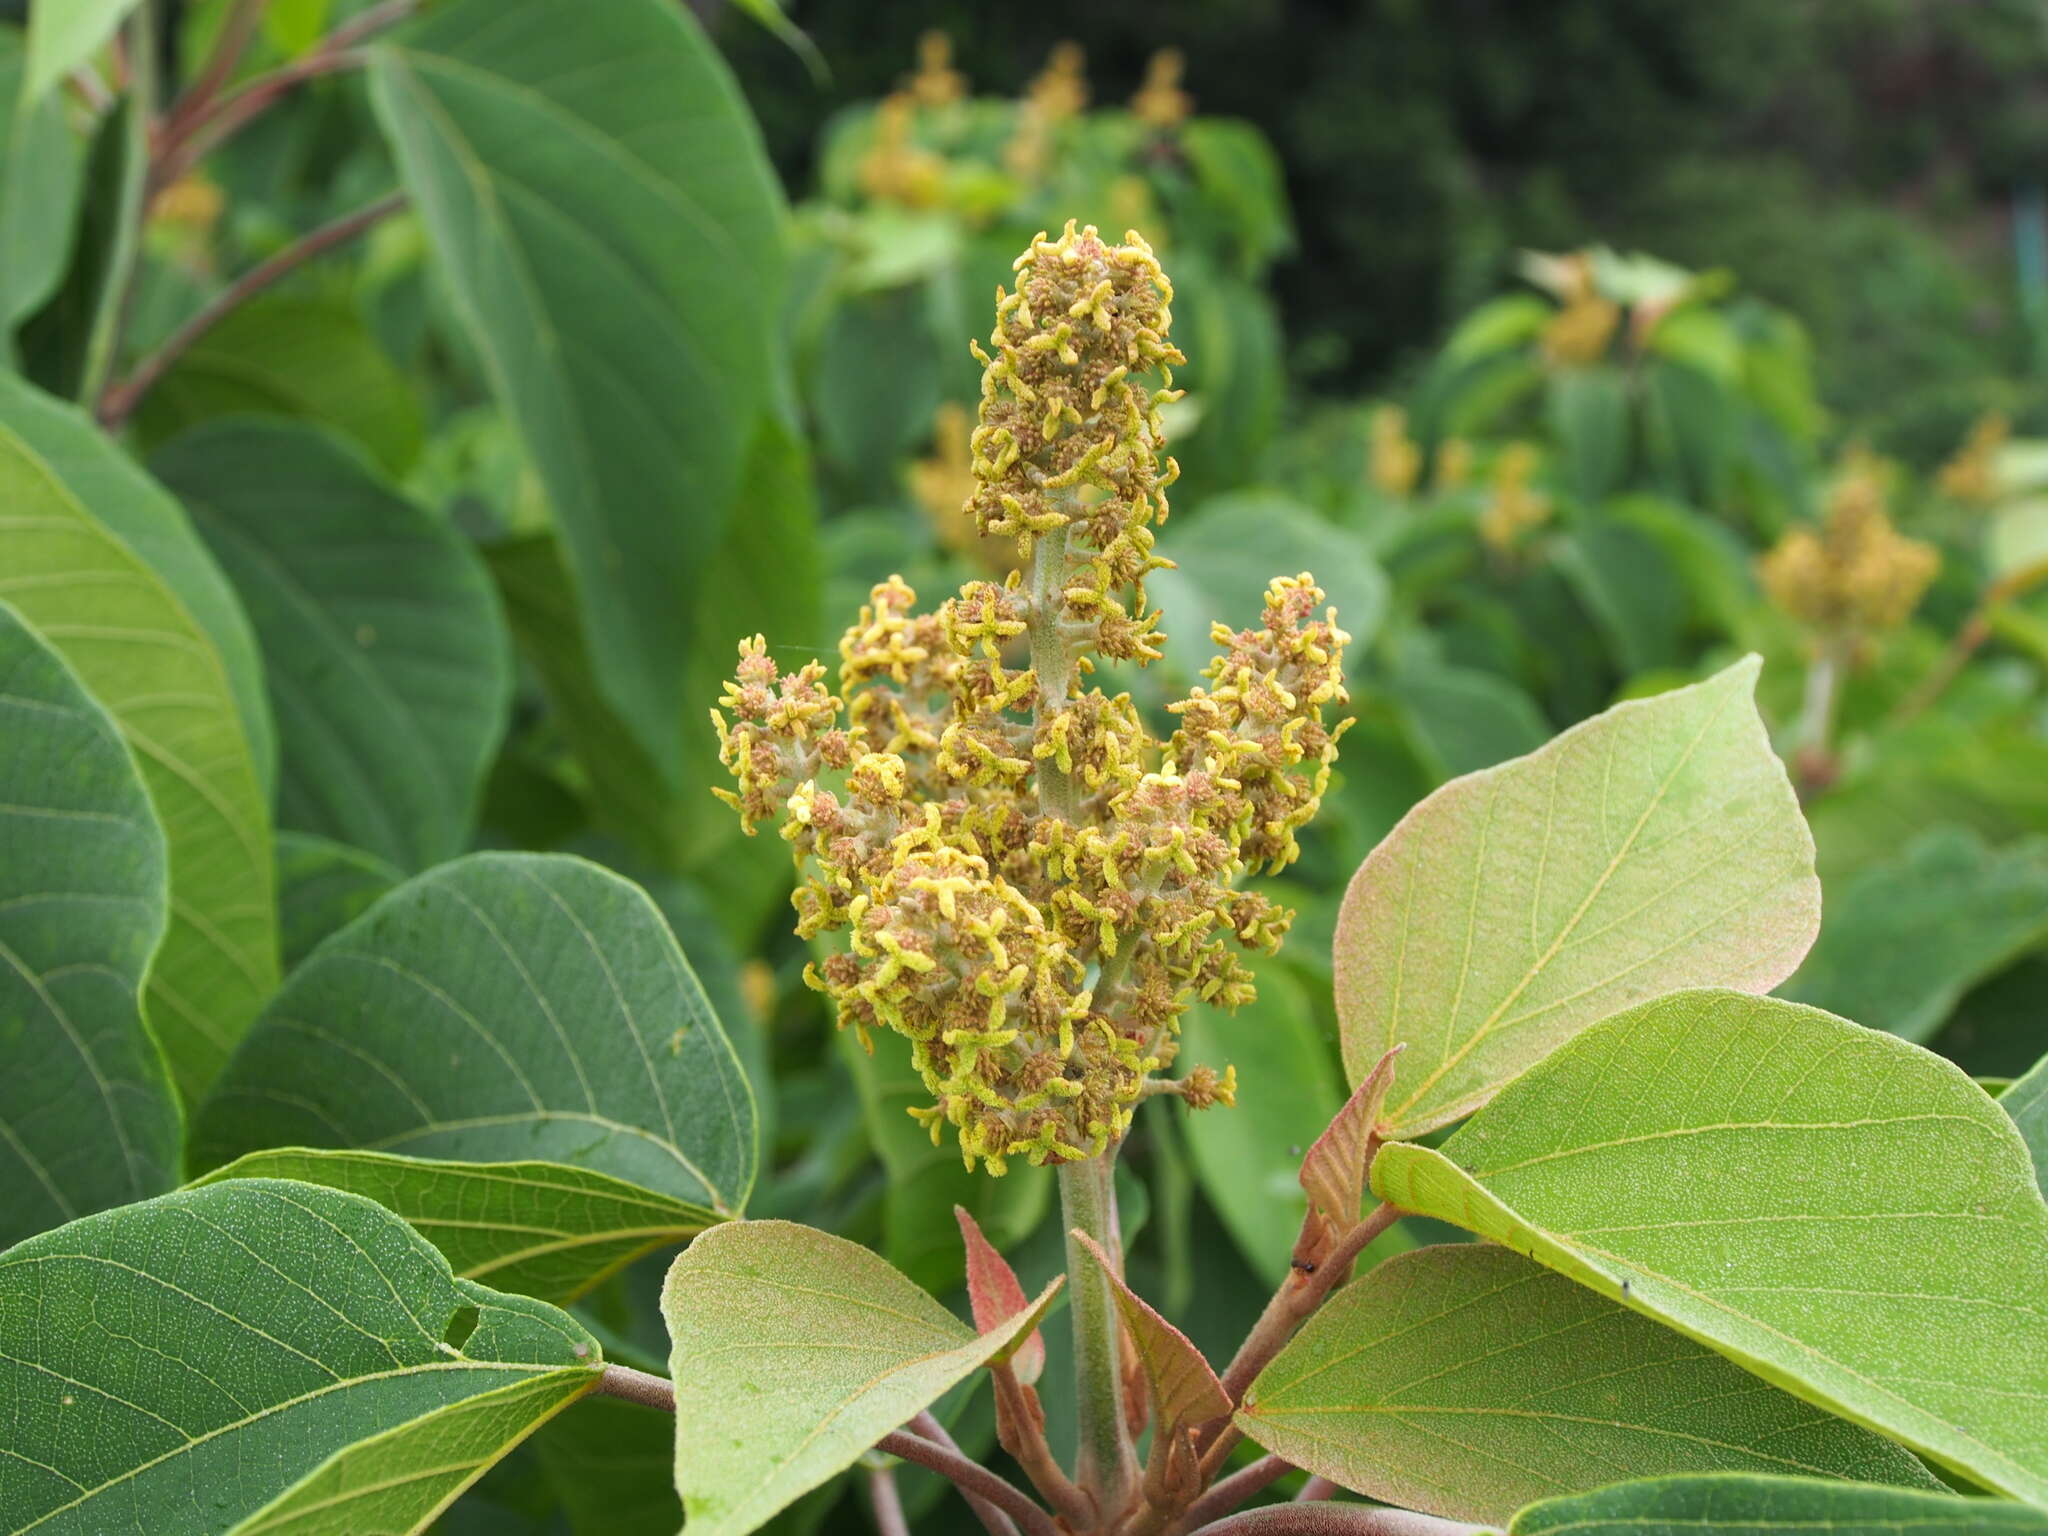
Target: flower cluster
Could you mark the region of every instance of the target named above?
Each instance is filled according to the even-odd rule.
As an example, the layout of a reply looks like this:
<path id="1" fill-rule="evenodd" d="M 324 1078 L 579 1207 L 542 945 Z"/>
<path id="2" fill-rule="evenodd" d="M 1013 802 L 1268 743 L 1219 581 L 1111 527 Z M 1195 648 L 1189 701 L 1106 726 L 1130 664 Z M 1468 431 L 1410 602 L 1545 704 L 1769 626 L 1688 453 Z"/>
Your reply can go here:
<path id="1" fill-rule="evenodd" d="M 1539 462 L 1535 448 L 1525 441 L 1507 443 L 1493 463 L 1487 498 L 1480 515 L 1479 532 L 1489 546 L 1503 554 L 1516 548 L 1525 533 L 1547 522 L 1552 509 L 1549 497 L 1531 485 Z"/>
<path id="2" fill-rule="evenodd" d="M 976 581 L 929 613 L 898 577 L 878 585 L 843 640 L 837 694 L 817 663 L 781 677 L 758 638 L 743 645 L 738 672 L 713 715 L 735 789 L 719 791 L 747 825 L 780 815 L 798 864 L 798 933 L 845 932 L 848 944 L 806 972 L 865 1041 L 879 1027 L 905 1035 L 935 1103 L 914 1111 L 938 1136 L 952 1125 L 965 1159 L 999 1173 L 1013 1156 L 1040 1163 L 1097 1156 L 1127 1129 L 1134 1105 L 1149 1092 L 1175 1092 L 1193 1107 L 1232 1101 L 1235 1076 L 1200 1067 L 1177 1081 L 1150 1077 L 1175 1059 L 1179 1017 L 1195 999 L 1234 1008 L 1255 995 L 1238 951 L 1275 949 L 1292 914 L 1235 885 L 1241 874 L 1281 869 L 1299 854 L 1296 834 L 1318 809 L 1341 730 L 1343 633 L 1308 575 L 1273 581 L 1258 628 L 1212 628 L 1219 653 L 1160 740 L 1130 696 L 1086 686 L 1095 658 L 1153 659 L 1161 638 L 1145 592 L 1175 467 L 1164 455 L 1159 406 L 1171 397 L 1170 283 L 1138 235 L 1117 246 L 1071 224 L 1057 241 L 1039 237 L 1019 260 L 987 351 L 967 510 L 984 531 L 1014 539 L 1023 565 L 1004 581 Z"/>
<path id="3" fill-rule="evenodd" d="M 1886 513 L 1887 490 L 1881 466 L 1861 455 L 1854 457 L 1832 489 L 1821 529 L 1799 528 L 1788 532 L 1758 563 L 1759 578 L 1771 603 L 1806 627 L 1823 646 L 1862 649 L 1874 635 L 1899 627 L 1910 617 L 1939 568 L 1939 553 L 1932 545 L 1900 535 Z"/>
<path id="4" fill-rule="evenodd" d="M 2002 489 L 1998 460 L 2010 437 L 2010 420 L 2002 413 L 1993 411 L 1979 418 L 1956 453 L 1937 473 L 1937 487 L 1943 495 L 1954 501 L 1981 506 L 1997 502 Z"/>

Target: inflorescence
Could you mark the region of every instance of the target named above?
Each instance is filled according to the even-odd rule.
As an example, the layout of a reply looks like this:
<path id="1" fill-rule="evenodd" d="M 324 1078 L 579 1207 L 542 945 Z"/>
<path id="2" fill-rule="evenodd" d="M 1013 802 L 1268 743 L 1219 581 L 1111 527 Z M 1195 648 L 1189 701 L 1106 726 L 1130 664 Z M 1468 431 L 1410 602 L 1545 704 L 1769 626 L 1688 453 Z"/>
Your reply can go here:
<path id="1" fill-rule="evenodd" d="M 964 1158 L 999 1174 L 1012 1156 L 1043 1164 L 1099 1155 L 1124 1133 L 1141 1097 L 1171 1091 L 1196 1108 L 1233 1101 L 1235 1072 L 1198 1068 L 1176 1081 L 1150 1078 L 1175 1060 L 1179 1017 L 1195 1000 L 1234 1009 L 1255 996 L 1238 950 L 1274 951 L 1293 914 L 1234 884 L 1240 875 L 1282 869 L 1300 853 L 1295 834 L 1317 811 L 1343 727 L 1323 717 L 1348 702 L 1340 669 L 1346 637 L 1308 574 L 1272 582 L 1257 629 L 1211 628 L 1219 652 L 1160 740 L 1129 695 L 1086 686 L 1096 658 L 1144 663 L 1160 656 L 1159 616 L 1146 602 L 1145 577 L 1169 564 L 1153 548 L 1174 476 L 1158 412 L 1172 391 L 1171 284 L 1139 235 L 1118 246 L 1070 224 L 1056 241 L 1040 236 L 1017 261 L 1015 291 L 999 290 L 972 447 L 975 488 L 965 508 L 982 532 L 1015 540 L 1021 565 L 1002 582 L 975 581 L 927 614 L 898 576 L 878 585 L 843 640 L 837 695 L 816 662 L 784 676 L 754 637 L 713 717 L 736 789 L 719 791 L 747 827 L 779 817 L 797 860 L 799 935 L 845 931 L 849 943 L 805 972 L 867 1043 L 877 1026 L 903 1034 L 935 1103 L 912 1110 L 933 1132 L 954 1126 Z"/>

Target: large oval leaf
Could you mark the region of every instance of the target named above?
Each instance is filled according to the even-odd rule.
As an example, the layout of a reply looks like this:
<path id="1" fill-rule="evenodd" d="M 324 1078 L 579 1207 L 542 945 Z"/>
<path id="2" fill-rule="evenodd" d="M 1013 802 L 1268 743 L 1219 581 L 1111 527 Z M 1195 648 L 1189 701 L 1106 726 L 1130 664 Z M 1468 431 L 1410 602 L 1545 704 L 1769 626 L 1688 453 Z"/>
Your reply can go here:
<path id="1" fill-rule="evenodd" d="M 1358 870 L 1343 901 L 1334 949 L 1338 1009 L 1347 1069 L 1355 1085 L 1394 1044 L 1407 1047 L 1381 1119 L 1386 1135 L 1415 1136 L 1467 1114 L 1573 1034 L 1625 1005 L 1683 986 L 1723 985 L 1763 992 L 1790 974 L 1814 938 L 1820 913 L 1813 844 L 1751 699 L 1760 662 L 1753 656 L 1697 685 L 1619 706 L 1572 729 L 1533 754 L 1449 783 L 1413 809 Z"/>
<path id="2" fill-rule="evenodd" d="M 372 1152 L 305 1148 L 284 1148 L 250 1153 L 196 1181 L 204 1184 L 239 1178 L 288 1179 L 358 1193 L 398 1215 L 441 1250 L 459 1278 L 485 1281 L 500 1289 L 566 1305 L 627 1263 L 662 1246 L 678 1246 L 714 1219 L 702 1208 L 592 1170 L 550 1162 L 467 1163 Z"/>
<path id="3" fill-rule="evenodd" d="M 167 924 L 167 852 L 136 767 L 114 724 L 64 662 L 0 602 L 0 915 L 0 1106 L 0 1246 L 105 1207 L 158 1194 L 176 1185 L 181 1149 L 180 1113 L 159 1049 L 142 1020 L 142 979 Z"/>
<path id="4" fill-rule="evenodd" d="M 112 467 L 115 448 L 101 439 L 94 455 L 53 457 L 46 452 L 38 412 L 11 409 L 31 397 L 18 385 L 0 419 L 0 593 L 58 650 L 119 725 L 135 754 L 169 850 L 171 922 L 148 976 L 148 1014 L 177 1084 L 189 1098 L 203 1091 L 276 983 L 278 966 L 271 833 L 266 802 L 228 672 L 215 645 L 179 595 L 179 584 L 159 575 L 115 529 L 131 530 L 144 520 L 127 506 L 113 526 L 94 507 L 113 507 L 148 482 Z"/>
<path id="5" fill-rule="evenodd" d="M 1403 1143 L 1381 1149 L 1371 1181 L 1383 1199 L 1472 1228 L 1675 1327 L 1804 1398 L 1898 1438 L 1979 1482 L 2039 1502 L 2048 1496 L 2048 1217 L 2025 1147 L 2009 1119 L 1958 1067 L 1895 1037 L 1792 1003 L 1709 990 L 1665 997 L 1594 1027 L 1527 1074 L 1437 1151 Z"/>
<path id="6" fill-rule="evenodd" d="M 1455 1518 L 1501 1523 L 1532 1499 L 1597 1487 L 1622 1477 L 1705 1471 L 1777 1472 L 1937 1486 L 1911 1454 L 1759 1380 L 1717 1354 L 1503 1248 L 1457 1243 L 1398 1254 L 1339 1291 L 1253 1382 L 1237 1422 L 1251 1438 L 1295 1464 L 1375 1498 Z"/>
<path id="7" fill-rule="evenodd" d="M 2048 1513 L 2016 1503 L 1897 1488 L 1864 1486 L 1803 1478 L 1727 1474 L 1667 1478 L 1623 1483 L 1583 1494 L 1546 1500 L 1518 1512 L 1509 1528 L 1513 1536 L 1748 1536 L 1785 1536 L 1789 1532 L 1811 1532 L 1820 1536 L 2048 1536 Z"/>
<path id="8" fill-rule="evenodd" d="M 703 1209 L 705 1219 L 737 1213 L 752 1185 L 755 1153 L 753 1097 L 728 1040 L 659 911 L 638 887 L 592 864 L 569 856 L 490 853 L 455 860 L 401 886 L 320 946 L 295 972 L 253 1030 L 196 1120 L 193 1154 L 202 1167 L 271 1146 L 345 1147 L 471 1162 L 551 1161 L 594 1170 Z"/>
<path id="9" fill-rule="evenodd" d="M 470 338 L 548 493 L 581 593 L 583 623 L 604 691 L 672 782 L 681 780 L 682 730 L 702 717 L 686 686 L 694 562 L 726 522 L 756 418 L 768 398 L 782 262 L 781 197 L 752 119 L 728 70 L 686 11 L 663 0 L 588 0 L 567 28 L 555 0 L 454 0 L 372 54 L 372 97 Z"/>
<path id="10" fill-rule="evenodd" d="M 104 1212 L 26 1241 L 0 1257 L 0 1398 L 9 1404 L 8 1456 L 0 1457 L 0 1522 L 10 1531 L 76 1536 L 126 1529 L 167 1536 L 295 1529 L 414 1531 L 519 1437 L 594 1385 L 602 1363 L 596 1341 L 570 1317 L 550 1306 L 455 1279 L 438 1252 L 369 1200 L 310 1186 L 244 1179 Z M 325 1515 L 319 1526 L 282 1518 L 316 1503 Z"/>
<path id="11" fill-rule="evenodd" d="M 411 871 L 451 858 L 470 844 L 482 780 L 504 731 L 512 685 L 511 646 L 488 573 L 462 536 L 391 489 L 356 452 L 324 432 L 295 424 L 249 420 L 199 427 L 156 452 L 150 467 L 186 506 L 241 597 L 268 657 L 268 693 L 281 737 L 277 811 L 279 825 L 330 837 Z"/>
<path id="12" fill-rule="evenodd" d="M 672 1337 L 671 1375 L 676 1389 L 676 1474 L 693 1536 L 735 1536 L 753 1530 L 802 1493 L 851 1465 L 865 1452 L 1039 1322 L 1061 1279 L 1008 1323 L 979 1335 L 869 1249 L 821 1231 L 785 1221 L 731 1223 L 708 1231 L 675 1261 L 664 1287 L 661 1306 Z"/>

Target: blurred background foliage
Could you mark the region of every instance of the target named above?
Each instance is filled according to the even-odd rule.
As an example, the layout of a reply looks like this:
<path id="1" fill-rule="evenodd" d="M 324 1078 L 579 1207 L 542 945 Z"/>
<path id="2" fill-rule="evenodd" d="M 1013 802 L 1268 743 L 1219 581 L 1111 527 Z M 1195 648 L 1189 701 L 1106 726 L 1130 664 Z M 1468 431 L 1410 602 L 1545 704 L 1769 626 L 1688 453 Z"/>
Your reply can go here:
<path id="1" fill-rule="evenodd" d="M 671 33 L 668 0 L 586 0 L 508 42 L 476 0 L 434 4 L 375 71 L 305 69 L 332 34 L 380 11 L 361 0 L 271 0 L 232 78 L 292 89 L 227 135 L 160 139 L 124 349 L 99 413 L 190 511 L 250 615 L 274 678 L 305 644 L 236 540 L 330 516 L 433 552 L 480 676 L 517 657 L 508 699 L 452 734 L 452 796 L 401 828 L 292 771 L 316 758 L 279 709 L 278 878 L 288 964 L 402 876 L 472 845 L 575 850 L 639 879 L 671 921 L 759 1087 L 766 1171 L 751 1214 L 792 1216 L 864 1240 L 941 1292 L 962 1277 L 951 1207 L 966 1204 L 1034 1285 L 1061 1262 L 1043 1173 L 971 1178 L 902 1113 L 922 1092 L 893 1041 L 866 1056 L 803 987 L 781 844 L 743 841 L 706 789 L 720 777 L 705 716 L 742 636 L 764 631 L 783 665 L 831 659 L 870 584 L 899 571 L 929 604 L 1002 565 L 960 513 L 991 296 L 1030 237 L 1072 218 L 1145 233 L 1177 284 L 1175 340 L 1190 357 L 1169 427 L 1181 471 L 1155 589 L 1171 638 L 1163 662 L 1126 682 L 1146 704 L 1200 673 L 1210 619 L 1250 624 L 1267 577 L 1312 568 L 1352 634 L 1353 727 L 1324 816 L 1279 888 L 1301 915 L 1241 1016 L 1193 1015 L 1189 1057 L 1240 1064 L 1240 1107 L 1195 1117 L 1165 1100 L 1145 1110 L 1122 1172 L 1133 1278 L 1206 1346 L 1229 1347 L 1283 1270 L 1301 1211 L 1298 1152 L 1344 1094 L 1331 1017 L 1329 935 L 1350 872 L 1412 804 L 1447 779 L 1519 755 L 1603 707 L 1762 652 L 1764 712 L 1805 798 L 1827 890 L 1824 936 L 1787 992 L 1933 1045 L 1989 1079 L 2030 1065 L 2048 1039 L 2048 26 L 2031 0 L 1736 0 L 1688 8 L 1653 0 L 1189 0 L 1003 7 L 925 0 L 712 5 Z M 0 151 L 0 312 L 28 387 L 78 397 L 130 145 L 121 111 L 84 86 L 15 113 Z M 647 86 L 705 106 L 698 137 L 649 151 L 718 216 L 716 251 L 668 208 L 586 195 L 594 172 L 531 123 L 446 94 L 511 207 L 521 186 L 588 234 L 469 215 L 434 177 L 432 112 L 400 87 L 441 59 L 566 94 L 577 75 L 556 44 L 597 66 L 671 67 Z M 573 1411 L 447 1515 L 446 1528 L 674 1532 L 665 1428 L 596 1402 Z M 161 355 L 242 274 L 400 183 L 412 199 Z M 622 1360 L 660 1359 L 651 1263 L 624 1273 L 584 1307 Z M 162 73 L 189 85 L 239 5 L 187 0 L 159 11 Z M 860 1518 L 826 1489 L 777 1522 L 792 1532 Z M 388 721 L 353 717 L 366 763 L 392 771 Z M 532 311 L 492 263 L 495 240 L 530 263 Z M 3 26 L 0 95 L 19 93 L 24 43 Z M 956 1434 L 985 1446 L 988 1405 L 960 1403 Z"/>

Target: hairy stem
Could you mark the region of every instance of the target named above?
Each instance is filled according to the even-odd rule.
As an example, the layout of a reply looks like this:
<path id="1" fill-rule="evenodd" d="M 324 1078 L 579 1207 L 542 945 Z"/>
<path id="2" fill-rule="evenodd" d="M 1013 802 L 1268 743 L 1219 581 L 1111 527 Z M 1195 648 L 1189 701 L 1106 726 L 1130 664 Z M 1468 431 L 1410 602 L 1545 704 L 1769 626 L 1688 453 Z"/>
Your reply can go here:
<path id="1" fill-rule="evenodd" d="M 611 1396 L 670 1413 L 676 1411 L 673 1384 L 665 1378 L 615 1363 L 607 1363 L 604 1368 L 595 1389 L 599 1394 Z"/>
<path id="2" fill-rule="evenodd" d="M 1292 1464 L 1278 1456 L 1269 1454 L 1216 1482 L 1189 1505 L 1172 1527 L 1176 1533 L 1194 1531 L 1234 1511 L 1246 1500 L 1265 1488 L 1292 1469 Z"/>
<path id="3" fill-rule="evenodd" d="M 1065 706 L 1072 658 L 1061 628 L 1069 531 L 1064 527 L 1034 540 L 1029 574 L 1031 599 L 1028 633 L 1030 654 L 1037 683 L 1036 723 L 1041 724 Z M 1078 802 L 1072 775 L 1051 758 L 1037 759 L 1035 774 L 1042 811 L 1070 822 L 1077 820 Z"/>
<path id="4" fill-rule="evenodd" d="M 237 308 L 305 262 L 357 236 L 406 205 L 406 195 L 398 191 L 316 229 L 242 275 L 186 321 L 123 381 L 106 389 L 99 399 L 98 416 L 107 428 L 118 428 L 168 369 L 206 333 Z"/>
<path id="5" fill-rule="evenodd" d="M 186 124 L 205 111 L 229 79 L 254 36 L 271 0 L 236 0 L 227 19 L 222 23 L 211 52 L 199 75 L 182 94 L 170 112 L 165 128 L 166 136 L 176 136 Z"/>
<path id="6" fill-rule="evenodd" d="M 1132 1500 L 1137 1466 L 1127 1437 L 1123 1410 L 1119 1326 L 1109 1277 L 1073 1234 L 1082 1233 L 1111 1253 L 1120 1253 L 1116 1226 L 1112 1155 L 1059 1165 L 1058 1176 L 1063 1221 L 1067 1232 L 1067 1271 L 1075 1350 L 1078 1444 L 1076 1473 L 1081 1488 L 1093 1497 L 1101 1519 L 1113 1522 Z"/>
<path id="7" fill-rule="evenodd" d="M 113 238 L 104 283 L 88 336 L 77 398 L 88 407 L 97 400 L 115 366 L 132 298 L 141 250 L 141 236 L 150 190 L 150 144 L 156 104 L 157 50 L 152 4 L 136 5 L 122 29 L 128 72 L 127 137 Z"/>
<path id="8" fill-rule="evenodd" d="M 911 1536 L 892 1467 L 871 1467 L 867 1473 L 869 1499 L 879 1536 Z"/>
<path id="9" fill-rule="evenodd" d="M 1073 1529 L 1084 1529 L 1093 1522 L 1093 1508 L 1086 1495 L 1066 1476 L 1053 1454 L 1045 1436 L 1043 1415 L 1034 1393 L 1019 1381 L 1011 1364 L 1006 1362 L 990 1366 L 995 1393 L 998 1441 L 1016 1462 L 1040 1495 Z"/>
<path id="10" fill-rule="evenodd" d="M 1847 666 L 1841 643 L 1828 640 L 1811 663 L 1807 673 L 1800 717 L 1796 726 L 1792 760 L 1802 799 L 1807 799 L 1827 786 L 1835 774 L 1833 743 L 1841 680 Z"/>
<path id="11" fill-rule="evenodd" d="M 1483 1536 L 1492 1528 L 1456 1522 L 1412 1511 L 1347 1503 L 1299 1502 L 1264 1506 L 1234 1514 L 1199 1528 L 1199 1536 Z"/>
<path id="12" fill-rule="evenodd" d="M 962 1496 L 990 1536 L 1018 1536 L 1017 1528 L 1008 1515 L 981 1495 L 962 1488 Z M 909 1430 L 966 1459 L 957 1444 L 937 1418 L 928 1410 L 919 1412 L 910 1422 Z"/>
<path id="13" fill-rule="evenodd" d="M 1320 1475 L 1311 1475 L 1295 1497 L 1297 1502 L 1329 1500 L 1339 1491 L 1338 1485 L 1328 1478 Z"/>

